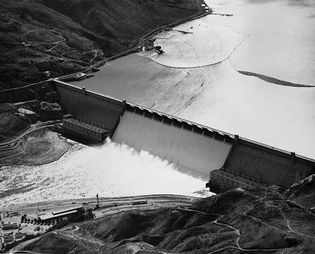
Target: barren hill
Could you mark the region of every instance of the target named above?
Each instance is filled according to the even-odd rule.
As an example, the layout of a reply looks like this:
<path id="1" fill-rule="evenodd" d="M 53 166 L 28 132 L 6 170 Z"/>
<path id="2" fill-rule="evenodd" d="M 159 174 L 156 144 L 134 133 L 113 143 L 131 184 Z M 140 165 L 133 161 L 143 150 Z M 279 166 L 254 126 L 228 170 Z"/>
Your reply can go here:
<path id="1" fill-rule="evenodd" d="M 183 19 L 200 12 L 200 6 L 204 1 L 184 0 L 176 1 L 168 0 L 62 0 L 11 0 L 0 2 L 0 90 L 23 85 L 47 78 L 45 71 L 50 71 L 53 77 L 80 70 L 94 62 L 121 52 L 136 45 L 140 37 L 154 28 Z"/>
<path id="2" fill-rule="evenodd" d="M 166 208 L 145 211 L 143 210 L 122 212 L 106 216 L 90 222 L 85 222 L 71 228 L 63 229 L 48 233 L 24 248 L 26 250 L 43 253 L 105 253 L 109 254 L 130 253 L 188 253 L 192 254 L 223 253 L 314 253 L 315 247 L 315 217 L 314 212 L 285 199 L 282 195 L 274 191 L 236 189 L 231 191 L 200 200 L 188 207 Z"/>

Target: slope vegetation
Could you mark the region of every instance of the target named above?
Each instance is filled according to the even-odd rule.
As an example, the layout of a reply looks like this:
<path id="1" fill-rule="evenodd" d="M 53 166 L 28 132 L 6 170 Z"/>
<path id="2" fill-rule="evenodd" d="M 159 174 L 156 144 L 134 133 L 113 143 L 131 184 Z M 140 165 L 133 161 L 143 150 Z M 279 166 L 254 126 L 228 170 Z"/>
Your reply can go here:
<path id="1" fill-rule="evenodd" d="M 140 37 L 154 28 L 183 19 L 200 12 L 200 6 L 203 1 L 183 0 L 178 1 L 166 0 L 150 0 L 146 1 L 138 0 L 129 1 L 123 0 L 58 0 L 54 1 L 46 0 L 8 0 L 10 1 L 0 1 L 0 90 L 23 85 L 44 79 L 51 75 L 56 76 L 80 70 L 97 61 L 121 52 L 136 45 Z"/>

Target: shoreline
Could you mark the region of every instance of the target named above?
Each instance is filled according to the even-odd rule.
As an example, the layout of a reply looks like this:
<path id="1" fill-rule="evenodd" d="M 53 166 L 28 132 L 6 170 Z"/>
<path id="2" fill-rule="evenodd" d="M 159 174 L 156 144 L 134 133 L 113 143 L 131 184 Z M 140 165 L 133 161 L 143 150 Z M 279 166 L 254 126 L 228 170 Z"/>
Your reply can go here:
<path id="1" fill-rule="evenodd" d="M 10 149 L 8 151 L 12 153 L 4 157 L 0 158 L 0 169 L 3 167 L 26 166 L 38 166 L 48 164 L 57 161 L 61 158 L 68 152 L 72 145 L 63 137 L 58 133 L 50 129 L 51 126 L 45 126 L 33 130 L 29 130 L 25 133 L 9 142 L 17 142 L 16 148 Z M 37 150 L 34 155 L 34 149 L 38 149 Z M 6 150 L 2 151 L 6 152 Z"/>
<path id="2" fill-rule="evenodd" d="M 74 78 L 76 77 L 78 73 L 84 73 L 91 74 L 95 69 L 100 67 L 104 65 L 104 64 L 108 62 L 127 55 L 138 52 L 144 40 L 153 36 L 157 34 L 166 29 L 170 29 L 179 25 L 193 20 L 198 19 L 207 15 L 212 14 L 212 9 L 208 7 L 208 6 L 204 0 L 198 0 L 199 4 L 197 4 L 199 11 L 196 13 L 186 18 L 182 18 L 172 23 L 162 25 L 156 28 L 155 28 L 136 39 L 137 43 L 136 45 L 122 52 L 112 56 L 106 58 L 100 61 L 82 68 L 81 70 L 60 76 L 54 78 L 62 81 L 63 79 Z M 21 86 L 1 90 L 0 92 L 5 91 L 18 90 L 21 88 L 25 88 L 41 82 L 46 81 L 44 80 L 39 81 Z"/>
<path id="3" fill-rule="evenodd" d="M 92 198 L 79 198 L 56 200 L 47 201 L 43 201 L 32 203 L 22 204 L 16 205 L 12 205 L 12 207 L 8 207 L 0 210 L 0 213 L 4 213 L 21 212 L 21 213 L 26 212 L 42 210 L 43 211 L 47 211 L 55 209 L 58 209 L 81 205 L 88 206 L 92 206 L 97 204 L 96 197 Z M 190 196 L 188 195 L 166 194 L 148 194 L 146 195 L 124 196 L 118 197 L 120 196 L 114 197 L 99 197 L 99 201 L 100 205 L 105 205 L 108 203 L 113 203 L 131 202 L 145 200 L 160 200 L 158 199 L 165 200 L 179 200 L 177 201 L 184 200 L 190 200 L 195 201 L 203 197 Z"/>
<path id="4" fill-rule="evenodd" d="M 202 0 L 203 7 L 207 7 L 208 8 L 208 12 L 205 11 L 205 9 L 201 8 L 201 4 L 199 7 L 199 12 L 186 18 L 169 24 L 165 24 L 159 27 L 152 30 L 139 38 L 138 41 L 137 45 L 120 53 L 100 61 L 79 72 L 77 72 L 58 77 L 56 77 L 56 79 L 62 81 L 65 79 L 70 79 L 74 78 L 75 79 L 78 73 L 84 73 L 89 74 L 94 71 L 93 70 L 101 67 L 105 65 L 106 63 L 131 54 L 139 52 L 139 49 L 143 43 L 145 39 L 151 38 L 160 33 L 166 30 L 171 29 L 182 24 L 198 19 L 199 19 L 212 14 L 212 9 L 208 7 L 208 5 Z"/>

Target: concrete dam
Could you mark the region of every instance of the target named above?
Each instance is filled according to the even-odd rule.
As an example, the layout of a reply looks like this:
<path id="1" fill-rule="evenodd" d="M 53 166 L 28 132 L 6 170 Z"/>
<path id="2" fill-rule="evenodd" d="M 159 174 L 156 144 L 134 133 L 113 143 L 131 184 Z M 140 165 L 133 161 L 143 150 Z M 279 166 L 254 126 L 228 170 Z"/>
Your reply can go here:
<path id="1" fill-rule="evenodd" d="M 208 187 L 216 193 L 237 187 L 258 187 L 265 188 L 270 185 L 274 185 L 285 188 L 306 177 L 315 173 L 315 161 L 289 152 L 278 149 L 208 127 L 144 107 L 96 93 L 70 85 L 61 81 L 52 79 L 48 81 L 32 85 L 31 87 L 35 97 L 37 92 L 48 86 L 53 88 L 59 96 L 59 102 L 63 109 L 65 116 L 63 120 L 64 131 L 74 137 L 89 139 L 90 143 L 103 142 L 106 137 L 110 137 L 114 142 L 127 145 L 138 151 L 144 150 L 174 164 L 180 169 L 186 170 L 200 176 L 209 178 Z M 6 101 L 15 96 L 16 90 L 0 92 L 0 99 Z M 29 85 L 25 90 L 29 91 Z"/>

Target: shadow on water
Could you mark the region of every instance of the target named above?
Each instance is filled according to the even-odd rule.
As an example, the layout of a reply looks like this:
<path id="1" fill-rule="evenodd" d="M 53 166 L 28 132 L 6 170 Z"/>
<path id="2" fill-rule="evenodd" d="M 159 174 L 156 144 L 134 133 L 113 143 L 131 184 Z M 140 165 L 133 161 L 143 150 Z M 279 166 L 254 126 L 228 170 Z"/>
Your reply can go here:
<path id="1" fill-rule="evenodd" d="M 297 6 L 307 7 L 311 7 L 314 6 L 314 3 L 312 3 L 312 0 L 285 0 L 287 1 L 279 0 L 247 0 L 245 1 L 251 4 L 263 4 L 273 2 L 287 2 L 288 5 Z"/>
<path id="2" fill-rule="evenodd" d="M 306 87 L 310 88 L 314 88 L 315 86 L 302 84 L 294 83 L 278 79 L 268 76 L 265 75 L 252 72 L 244 71 L 238 71 L 239 73 L 247 76 L 251 76 L 256 77 L 269 83 L 272 83 L 278 85 L 294 87 L 301 87 L 305 88 Z"/>

